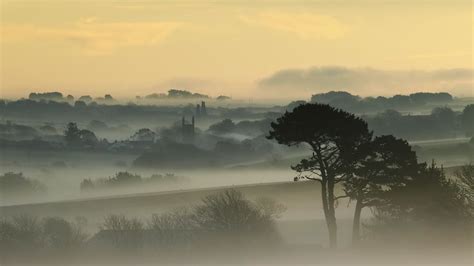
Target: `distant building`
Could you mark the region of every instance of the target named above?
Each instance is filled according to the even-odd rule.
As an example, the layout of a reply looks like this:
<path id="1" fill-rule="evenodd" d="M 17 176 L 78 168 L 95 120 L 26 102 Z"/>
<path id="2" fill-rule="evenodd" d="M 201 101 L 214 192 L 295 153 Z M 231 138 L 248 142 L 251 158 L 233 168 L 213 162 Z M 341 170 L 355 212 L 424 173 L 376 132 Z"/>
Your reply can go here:
<path id="1" fill-rule="evenodd" d="M 194 141 L 195 133 L 195 119 L 193 115 L 191 123 L 189 123 L 186 121 L 184 115 L 182 118 L 182 141 L 185 143 L 191 143 Z"/>
<path id="2" fill-rule="evenodd" d="M 207 116 L 207 111 L 205 101 L 202 101 L 201 104 L 201 115 L 203 116 Z"/>
<path id="3" fill-rule="evenodd" d="M 196 117 L 199 117 L 201 114 L 201 107 L 198 103 L 196 106 L 196 112 L 195 113 Z"/>
<path id="4" fill-rule="evenodd" d="M 196 111 L 195 113 L 196 117 L 203 117 L 207 116 L 207 112 L 206 105 L 205 101 L 202 101 L 201 104 L 197 104 L 196 107 Z"/>

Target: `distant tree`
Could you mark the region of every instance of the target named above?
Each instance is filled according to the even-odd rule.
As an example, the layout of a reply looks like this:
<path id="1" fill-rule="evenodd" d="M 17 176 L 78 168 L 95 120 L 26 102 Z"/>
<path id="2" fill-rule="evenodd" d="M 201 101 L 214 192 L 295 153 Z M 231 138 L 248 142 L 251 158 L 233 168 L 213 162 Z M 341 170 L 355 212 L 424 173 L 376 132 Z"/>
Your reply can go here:
<path id="1" fill-rule="evenodd" d="M 230 133 L 234 131 L 236 126 L 236 124 L 230 119 L 224 119 L 222 121 L 211 125 L 208 130 L 215 133 L 221 134 Z"/>
<path id="2" fill-rule="evenodd" d="M 299 173 L 297 179 L 303 178 L 320 182 L 323 208 L 329 233 L 330 247 L 335 248 L 337 244 L 337 228 L 335 212 L 337 198 L 334 189 L 336 184 L 344 181 L 351 176 L 356 163 L 362 156 L 361 147 L 371 139 L 371 134 L 368 129 L 365 121 L 351 114 L 324 104 L 305 104 L 297 107 L 291 112 L 287 112 L 275 122 L 271 124 L 272 128 L 267 138 L 277 140 L 278 142 L 289 146 L 303 143 L 308 145 L 312 151 L 311 157 L 303 160 L 292 168 Z"/>
<path id="3" fill-rule="evenodd" d="M 67 95 L 66 100 L 69 102 L 73 102 L 74 100 L 74 96 L 70 95 Z"/>
<path id="4" fill-rule="evenodd" d="M 167 97 L 172 98 L 209 98 L 209 96 L 207 95 L 197 93 L 193 93 L 189 91 L 185 90 L 180 90 L 172 89 L 168 91 L 168 93 Z"/>
<path id="5" fill-rule="evenodd" d="M 140 141 L 155 141 L 156 137 L 157 139 L 157 134 L 153 131 L 151 129 L 145 128 L 141 128 L 143 129 L 140 129 L 136 132 L 130 138 L 131 140 Z"/>
<path id="6" fill-rule="evenodd" d="M 221 95 L 217 97 L 216 100 L 220 101 L 224 101 L 232 99 L 231 98 L 231 97 L 223 95 Z"/>
<path id="7" fill-rule="evenodd" d="M 417 92 L 417 93 L 410 94 L 409 96 L 413 103 L 421 105 L 429 103 L 433 103 L 448 102 L 452 101 L 453 99 L 452 95 L 449 94 L 444 92 L 436 93 Z"/>
<path id="8" fill-rule="evenodd" d="M 97 145 L 99 141 L 95 134 L 92 131 L 84 129 L 79 129 L 76 123 L 71 122 L 67 124 L 66 129 L 64 132 L 64 137 L 67 145 L 71 147 L 93 147 Z"/>
<path id="9" fill-rule="evenodd" d="M 83 191 L 87 191 L 93 189 L 95 185 L 94 184 L 92 180 L 90 179 L 84 179 L 80 184 L 80 190 Z"/>
<path id="10" fill-rule="evenodd" d="M 80 129 L 78 128 L 76 123 L 71 122 L 67 124 L 66 129 L 64 133 L 65 140 L 66 142 L 69 146 L 73 146 L 79 144 L 81 139 L 80 133 Z"/>
<path id="11" fill-rule="evenodd" d="M 353 223 L 353 232 L 352 239 L 354 245 L 358 242 L 360 235 L 360 218 L 363 207 L 374 207 L 383 204 L 383 193 L 395 187 L 404 186 L 412 178 L 417 175 L 420 166 L 418 165 L 416 154 L 411 148 L 407 141 L 389 135 L 387 136 L 379 136 L 365 146 L 367 154 L 365 158 L 359 162 L 354 172 L 355 176 L 345 181 L 344 186 L 345 193 L 352 199 L 356 201 Z"/>
<path id="12" fill-rule="evenodd" d="M 17 173 L 9 172 L 0 176 L 0 195 L 7 197 L 16 196 L 24 194 L 32 194 L 44 192 L 46 189 L 44 185 L 38 182 L 25 177 L 22 173 Z"/>
<path id="13" fill-rule="evenodd" d="M 360 96 L 356 96 L 344 91 L 330 91 L 330 92 L 312 95 L 311 102 L 316 103 L 328 104 L 337 107 L 351 106 L 357 104 L 357 102 L 361 100 Z"/>
<path id="14" fill-rule="evenodd" d="M 74 107 L 77 108 L 83 108 L 87 107 L 87 104 L 83 101 L 79 100 L 74 102 Z"/>
<path id="15" fill-rule="evenodd" d="M 95 147 L 98 143 L 99 141 L 94 132 L 93 132 L 89 130 L 83 129 L 79 131 L 79 136 L 81 145 L 84 147 Z"/>
<path id="16" fill-rule="evenodd" d="M 474 104 L 470 104 L 465 107 L 461 115 L 461 120 L 462 126 L 467 136 L 472 137 L 474 137 Z"/>
<path id="17" fill-rule="evenodd" d="M 439 123 L 444 127 L 451 127 L 451 128 L 455 125 L 456 119 L 456 115 L 454 111 L 451 108 L 447 107 L 437 107 L 432 110 L 431 116 L 435 119 L 435 121 Z"/>
<path id="18" fill-rule="evenodd" d="M 140 175 L 135 175 L 128 172 L 118 172 L 115 176 L 109 179 L 109 182 L 113 184 L 119 184 L 117 185 L 126 184 L 139 183 L 142 179 Z"/>
<path id="19" fill-rule="evenodd" d="M 162 99 L 167 97 L 167 94 L 163 93 L 152 93 L 154 94 L 146 95 L 145 98 L 148 99 Z"/>
<path id="20" fill-rule="evenodd" d="M 49 217 L 44 219 L 43 224 L 43 233 L 46 241 L 48 245 L 54 248 L 60 248 L 62 249 L 76 247 L 80 246 L 85 240 L 87 236 L 84 234 L 78 226 L 63 219 L 58 217 Z"/>
<path id="21" fill-rule="evenodd" d="M 406 107 L 410 106 L 412 102 L 411 101 L 410 96 L 404 95 L 396 95 L 391 98 L 391 102 L 395 105 L 393 106 L 402 107 Z"/>
<path id="22" fill-rule="evenodd" d="M 93 100 L 91 96 L 87 95 L 79 97 L 78 101 L 82 101 L 86 103 L 91 102 Z"/>
<path id="23" fill-rule="evenodd" d="M 31 100 L 46 100 L 59 101 L 63 100 L 63 94 L 59 92 L 46 92 L 44 93 L 30 93 L 29 98 Z"/>

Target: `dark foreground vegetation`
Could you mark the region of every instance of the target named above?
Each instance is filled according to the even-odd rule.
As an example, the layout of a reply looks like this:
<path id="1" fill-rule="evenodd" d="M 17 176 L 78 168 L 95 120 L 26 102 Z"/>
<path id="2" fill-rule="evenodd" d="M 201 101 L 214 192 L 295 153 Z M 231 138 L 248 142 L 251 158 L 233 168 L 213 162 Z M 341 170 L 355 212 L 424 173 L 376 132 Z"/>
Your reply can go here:
<path id="1" fill-rule="evenodd" d="M 165 256 L 166 252 L 188 252 L 193 249 L 210 249 L 221 251 L 232 249 L 247 250 L 258 247 L 277 247 L 282 244 L 280 237 L 275 226 L 275 219 L 285 210 L 285 206 L 269 198 L 260 198 L 254 201 L 247 200 L 243 194 L 235 190 L 229 190 L 205 197 L 200 204 L 161 214 L 153 214 L 149 219 L 142 219 L 118 214 L 106 215 L 98 231 L 89 236 L 84 229 L 88 221 L 81 216 L 72 221 L 57 217 L 48 217 L 40 218 L 26 215 L 2 218 L 0 222 L 0 243 L 2 260 L 18 259 L 21 254 L 29 254 L 34 257 L 23 260 L 28 261 L 49 256 L 60 256 L 65 253 L 70 254 L 92 254 L 96 255 L 100 253 L 105 257 L 115 253 L 133 253 L 146 251 L 150 254 L 157 252 Z"/>
<path id="2" fill-rule="evenodd" d="M 321 183 L 321 200 L 329 234 L 329 245 L 333 248 L 337 248 L 337 232 L 336 209 L 339 199 L 348 197 L 356 203 L 353 224 L 353 244 L 360 241 L 360 215 L 363 207 L 370 207 L 377 213 L 376 217 L 388 224 L 407 225 L 407 227 L 422 225 L 423 230 L 442 235 L 439 239 L 454 237 L 455 240 L 465 235 L 464 243 L 469 243 L 472 236 L 472 226 L 474 214 L 472 196 L 474 192 L 471 185 L 473 177 L 469 165 L 457 175 L 463 177 L 456 180 L 450 180 L 446 177 L 442 168 L 437 168 L 434 162 L 429 166 L 425 163 L 418 163 L 416 154 L 405 140 L 396 138 L 390 135 L 374 137 L 365 121 L 349 113 L 324 104 L 304 104 L 297 107 L 291 112 L 287 112 L 274 123 L 268 137 L 288 146 L 304 144 L 312 151 L 312 155 L 292 167 L 298 174 L 295 180 L 306 179 Z M 344 194 L 335 195 L 335 188 L 338 184 L 344 186 Z M 398 236 L 408 232 L 397 232 L 397 227 L 391 227 L 389 231 L 395 231 Z"/>

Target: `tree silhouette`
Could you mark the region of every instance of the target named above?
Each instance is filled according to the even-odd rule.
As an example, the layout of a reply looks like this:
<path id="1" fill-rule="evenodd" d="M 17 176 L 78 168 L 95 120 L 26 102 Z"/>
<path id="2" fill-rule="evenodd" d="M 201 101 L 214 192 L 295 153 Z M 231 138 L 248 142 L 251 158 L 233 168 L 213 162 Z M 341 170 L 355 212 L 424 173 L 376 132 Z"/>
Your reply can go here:
<path id="1" fill-rule="evenodd" d="M 353 223 L 353 231 L 352 240 L 354 245 L 358 242 L 360 235 L 360 218 L 363 207 L 371 207 L 383 204 L 383 193 L 395 187 L 403 186 L 418 173 L 420 167 L 417 161 L 416 154 L 406 140 L 398 139 L 391 135 L 377 137 L 365 146 L 366 152 L 366 157 L 358 163 L 354 173 L 354 177 L 347 179 L 343 186 L 346 193 L 351 199 L 356 201 Z"/>
<path id="2" fill-rule="evenodd" d="M 336 200 L 342 196 L 335 196 L 334 189 L 336 184 L 345 180 L 351 176 L 356 163 L 363 155 L 361 147 L 372 138 L 365 121 L 351 114 L 324 104 L 305 104 L 297 107 L 291 112 L 287 112 L 275 122 L 271 124 L 271 128 L 268 138 L 277 140 L 280 144 L 284 144 L 289 146 L 303 143 L 308 145 L 312 151 L 311 156 L 291 168 L 298 172 L 297 179 L 306 179 L 320 182 L 322 203 L 329 234 L 330 247 L 334 249 L 337 245 L 337 227 L 335 214 Z"/>
<path id="3" fill-rule="evenodd" d="M 474 136 L 474 104 L 470 104 L 465 107 L 461 115 L 461 120 L 462 126 L 465 131 L 467 136 L 470 137 Z"/>
<path id="4" fill-rule="evenodd" d="M 71 122 L 67 124 L 66 129 L 64 132 L 64 137 L 67 145 L 71 147 L 93 147 L 97 145 L 99 141 L 96 136 L 92 131 L 84 129 L 79 129 L 76 123 Z"/>
<path id="5" fill-rule="evenodd" d="M 76 123 L 71 122 L 67 124 L 66 129 L 64 133 L 66 143 L 70 146 L 72 146 L 78 144 L 80 141 L 80 130 L 77 125 Z"/>
<path id="6" fill-rule="evenodd" d="M 461 228 L 464 226 L 471 226 L 473 216 L 472 209 L 465 197 L 459 184 L 446 177 L 443 168 L 438 168 L 434 162 L 428 167 L 425 163 L 418 175 L 407 182 L 405 186 L 396 187 L 384 194 L 385 203 L 381 208 L 399 219 L 418 221 L 423 222 L 428 225 L 433 225 L 437 227 L 441 225 Z"/>

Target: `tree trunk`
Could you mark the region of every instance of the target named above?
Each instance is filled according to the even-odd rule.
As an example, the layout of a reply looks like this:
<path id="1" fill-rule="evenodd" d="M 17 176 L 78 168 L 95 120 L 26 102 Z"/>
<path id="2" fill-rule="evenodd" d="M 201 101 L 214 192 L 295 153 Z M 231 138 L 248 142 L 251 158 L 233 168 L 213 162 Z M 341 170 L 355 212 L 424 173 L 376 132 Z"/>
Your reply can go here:
<path id="1" fill-rule="evenodd" d="M 337 248 L 337 226 L 335 212 L 335 207 L 334 186 L 335 186 L 333 177 L 329 177 L 328 180 L 328 188 L 327 192 L 328 214 L 327 220 L 329 235 L 329 246 L 334 249 Z"/>
<path id="2" fill-rule="evenodd" d="M 357 245 L 360 239 L 360 219 L 362 208 L 363 208 L 362 199 L 358 198 L 356 202 L 355 210 L 354 215 L 353 221 L 352 238 L 352 243 L 354 246 Z"/>
<path id="3" fill-rule="evenodd" d="M 330 212 L 328 206 L 328 200 L 327 185 L 327 181 L 325 180 L 324 179 L 321 183 L 321 193 L 323 209 L 325 217 L 325 219 L 329 233 L 329 246 L 332 247 L 333 245 L 332 229 L 330 228 L 332 228 L 330 220 Z"/>

